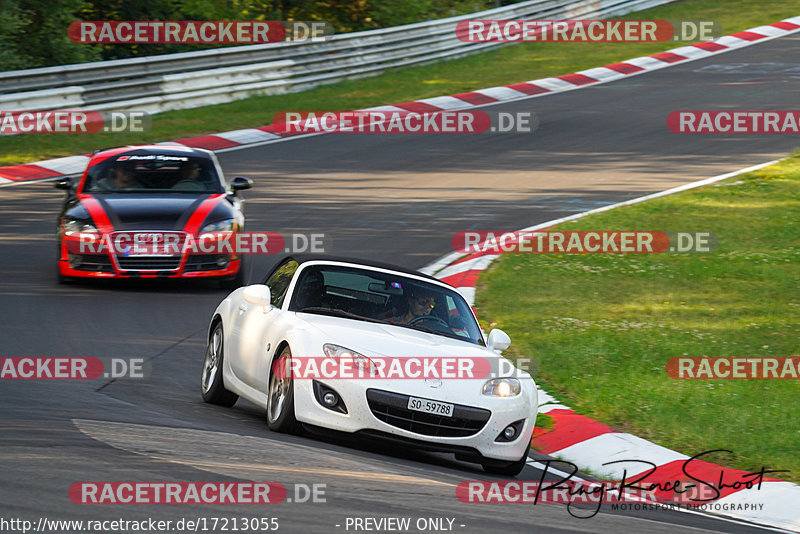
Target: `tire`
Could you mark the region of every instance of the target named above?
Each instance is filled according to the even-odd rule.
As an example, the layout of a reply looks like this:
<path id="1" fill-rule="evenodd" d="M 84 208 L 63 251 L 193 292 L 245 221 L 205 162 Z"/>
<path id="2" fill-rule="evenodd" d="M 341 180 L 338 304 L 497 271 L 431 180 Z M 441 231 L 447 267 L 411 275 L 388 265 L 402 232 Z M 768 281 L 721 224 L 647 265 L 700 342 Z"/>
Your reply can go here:
<path id="1" fill-rule="evenodd" d="M 290 434 L 297 434 L 301 432 L 302 426 L 295 417 L 294 402 L 294 382 L 290 373 L 278 373 L 275 372 L 280 366 L 288 370 L 288 363 L 283 363 L 291 358 L 291 349 L 287 346 L 273 362 L 270 371 L 267 396 L 267 421 L 269 429 L 273 431 Z M 287 375 L 281 378 L 280 374 Z"/>
<path id="2" fill-rule="evenodd" d="M 493 461 L 490 463 L 483 463 L 482 466 L 487 473 L 512 477 L 518 475 L 525 467 L 528 456 L 527 457 L 527 449 L 520 460 L 509 462 L 501 462 Z"/>
<path id="3" fill-rule="evenodd" d="M 223 375 L 224 349 L 224 339 L 222 322 L 217 322 L 210 337 L 205 356 L 201 378 L 201 391 L 203 399 L 206 402 L 227 407 L 233 406 L 237 401 L 239 396 L 225 389 Z"/>

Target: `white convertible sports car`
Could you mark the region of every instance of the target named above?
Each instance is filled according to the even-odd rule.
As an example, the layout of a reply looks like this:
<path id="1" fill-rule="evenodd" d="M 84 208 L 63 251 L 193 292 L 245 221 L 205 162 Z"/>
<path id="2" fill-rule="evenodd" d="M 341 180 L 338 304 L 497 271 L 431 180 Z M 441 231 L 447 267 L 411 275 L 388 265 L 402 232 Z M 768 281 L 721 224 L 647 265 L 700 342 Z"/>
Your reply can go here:
<path id="1" fill-rule="evenodd" d="M 524 468 L 538 410 L 536 385 L 528 373 L 516 369 L 499 353 L 510 345 L 510 338 L 501 330 L 493 330 L 485 338 L 469 305 L 453 287 L 418 272 L 378 263 L 321 256 L 292 256 L 280 261 L 262 283 L 236 289 L 219 304 L 211 319 L 201 384 L 204 401 L 231 407 L 240 396 L 266 409 L 269 429 L 281 432 L 297 432 L 306 425 L 402 442 L 423 449 L 455 453 L 460 460 L 480 463 L 487 472 L 513 476 Z M 448 367 L 454 358 L 461 362 Z"/>

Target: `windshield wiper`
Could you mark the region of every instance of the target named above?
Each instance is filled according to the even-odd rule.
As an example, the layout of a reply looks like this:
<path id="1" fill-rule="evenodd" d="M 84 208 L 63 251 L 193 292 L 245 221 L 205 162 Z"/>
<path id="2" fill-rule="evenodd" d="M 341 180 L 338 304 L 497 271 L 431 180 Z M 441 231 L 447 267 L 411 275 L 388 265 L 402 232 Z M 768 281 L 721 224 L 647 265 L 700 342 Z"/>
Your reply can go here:
<path id="1" fill-rule="evenodd" d="M 363 316 L 342 310 L 338 309 L 321 307 L 307 307 L 297 311 L 304 313 L 312 313 L 333 316 L 378 323 L 392 324 L 384 320 Z"/>

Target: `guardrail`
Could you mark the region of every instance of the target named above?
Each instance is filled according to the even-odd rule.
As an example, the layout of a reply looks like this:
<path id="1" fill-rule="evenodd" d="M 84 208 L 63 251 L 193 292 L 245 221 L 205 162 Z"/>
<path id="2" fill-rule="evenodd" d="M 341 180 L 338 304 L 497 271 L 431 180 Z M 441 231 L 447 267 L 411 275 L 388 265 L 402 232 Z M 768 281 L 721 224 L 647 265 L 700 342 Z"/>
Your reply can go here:
<path id="1" fill-rule="evenodd" d="M 336 35 L 323 42 L 295 41 L 255 45 L 15 71 L 0 72 L 0 109 L 7 111 L 38 109 L 144 110 L 152 113 L 223 103 L 259 94 L 275 94 L 301 91 L 325 84 L 380 74 L 388 69 L 417 65 L 463 56 L 500 46 L 505 43 L 466 43 L 456 37 L 455 28 L 459 21 L 473 18 L 494 19 L 536 18 L 541 19 L 606 18 L 667 3 L 675 0 L 529 0 L 516 4 L 461 16 L 383 29 Z"/>

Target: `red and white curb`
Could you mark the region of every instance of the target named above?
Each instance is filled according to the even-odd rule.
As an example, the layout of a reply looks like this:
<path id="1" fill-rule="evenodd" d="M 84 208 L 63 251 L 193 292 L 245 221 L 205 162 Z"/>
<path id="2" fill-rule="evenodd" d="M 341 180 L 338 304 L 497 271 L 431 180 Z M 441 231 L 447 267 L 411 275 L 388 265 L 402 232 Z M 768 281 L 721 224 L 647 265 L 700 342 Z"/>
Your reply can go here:
<path id="1" fill-rule="evenodd" d="M 576 413 L 539 388 L 539 412 L 549 415 L 554 422 L 552 431 L 535 432 L 532 444 L 538 452 L 574 463 L 581 469 L 591 472 L 608 480 L 621 480 L 626 470 L 629 479 L 651 468 L 634 460 L 651 462 L 657 466 L 656 471 L 646 479 L 648 483 L 664 483 L 686 478 L 682 469 L 689 456 L 671 450 Z M 706 512 L 796 532 L 800 532 L 800 486 L 788 482 L 766 478 L 760 489 L 722 489 L 721 498 L 714 501 Z M 499 256 L 495 254 L 474 253 L 466 256 L 459 252 L 453 252 L 419 270 L 455 286 L 473 306 L 478 276 Z M 545 230 L 556 225 L 619 207 L 634 204 L 707 185 L 777 163 L 775 159 L 761 164 L 619 203 L 549 221 L 519 230 L 528 232 Z M 717 482 L 722 472 L 728 482 L 743 480 L 744 471 L 730 469 L 699 460 L 692 460 L 692 474 L 702 480 Z M 631 461 L 610 465 L 606 464 L 620 460 Z"/>
<path id="2" fill-rule="evenodd" d="M 734 50 L 780 37 L 800 31 L 800 15 L 773 24 L 760 26 L 711 41 L 679 47 L 672 50 L 566 75 L 483 89 L 454 95 L 436 97 L 400 104 L 374 107 L 367 110 L 393 111 L 435 112 L 449 110 L 460 110 L 549 95 L 609 82 Z M 299 134 L 295 132 L 287 132 L 285 123 L 262 127 L 243 129 L 167 142 L 161 144 L 177 144 L 221 152 L 318 134 Z M 23 182 L 39 181 L 83 172 L 91 155 L 82 155 L 54 159 L 28 164 L 0 167 L 0 186 Z"/>

